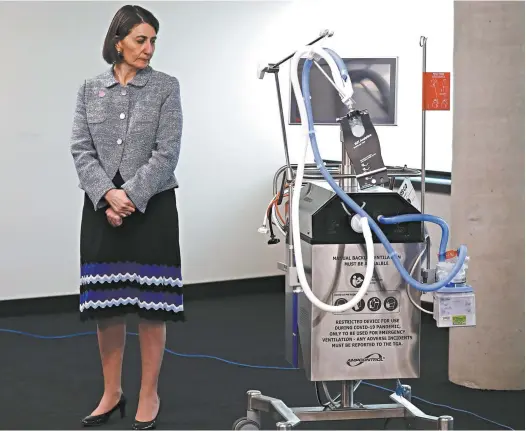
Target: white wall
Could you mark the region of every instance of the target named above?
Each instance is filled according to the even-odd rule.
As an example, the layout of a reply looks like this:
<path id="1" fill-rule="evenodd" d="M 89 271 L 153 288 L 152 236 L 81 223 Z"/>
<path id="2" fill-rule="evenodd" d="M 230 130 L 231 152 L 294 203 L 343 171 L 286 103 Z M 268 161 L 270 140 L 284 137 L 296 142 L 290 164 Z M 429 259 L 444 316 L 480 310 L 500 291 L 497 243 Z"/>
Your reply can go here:
<path id="1" fill-rule="evenodd" d="M 381 0 L 359 1 L 343 1 L 320 0 L 294 2 L 272 21 L 275 37 L 269 46 L 267 59 L 275 61 L 294 51 L 296 47 L 309 42 L 317 36 L 319 29 L 328 28 L 336 33 L 326 43 L 342 57 L 398 57 L 397 126 L 380 126 L 376 128 L 381 142 L 384 162 L 391 166 L 407 166 L 417 168 L 421 166 L 422 49 L 419 45 L 421 36 L 427 36 L 427 71 L 442 72 L 452 71 L 453 59 L 453 0 L 422 0 L 418 2 Z M 427 112 L 426 155 L 426 169 L 451 172 L 452 130 L 452 111 Z M 319 126 L 317 132 L 322 157 L 329 159 L 341 159 L 338 127 Z M 289 125 L 290 139 L 296 143 L 300 143 L 300 127 Z M 281 77 L 281 86 L 288 89 L 289 67 L 284 67 Z M 288 113 L 289 99 L 287 94 L 285 107 Z M 291 30 L 287 37 L 283 36 L 286 30 Z M 265 84 L 270 89 L 272 83 Z"/>
<path id="2" fill-rule="evenodd" d="M 377 1 L 340 3 L 339 9 L 325 13 L 320 5 L 332 4 L 326 0 L 314 4 L 301 0 L 305 7 L 298 16 L 298 2 L 143 2 L 161 21 L 158 47 L 152 66 L 180 78 L 185 119 L 181 160 L 176 172 L 181 185 L 178 196 L 181 219 L 184 278 L 190 283 L 278 274 L 275 262 L 283 257 L 282 246 L 269 247 L 257 231 L 271 193 L 271 182 L 276 170 L 284 163 L 274 86 L 271 75 L 260 81 L 255 76 L 258 61 L 275 61 L 315 37 L 321 28 L 332 28 L 336 33 L 329 43 L 342 56 L 400 56 L 398 127 L 378 127 L 386 163 L 419 166 L 421 48 L 417 45 L 421 34 L 429 37 L 428 70 L 450 71 L 452 54 L 452 1 L 441 2 L 442 21 L 435 22 L 437 14 L 424 11 L 435 3 L 421 1 L 409 14 L 404 2 Z M 0 76 L 0 128 L 2 132 L 0 183 L 0 299 L 61 295 L 78 292 L 78 235 L 82 197 L 69 151 L 69 137 L 76 92 L 81 82 L 107 68 L 100 55 L 103 38 L 113 14 L 125 2 L 0 2 L 0 26 L 10 42 L 3 45 L 4 66 Z M 450 112 L 429 116 L 429 169 L 450 170 L 451 137 Z M 318 137 L 323 157 L 339 158 L 338 131 L 325 129 Z M 298 127 L 289 127 L 292 150 L 298 142 Z M 281 76 L 283 88 L 287 85 L 288 72 L 285 67 Z"/>

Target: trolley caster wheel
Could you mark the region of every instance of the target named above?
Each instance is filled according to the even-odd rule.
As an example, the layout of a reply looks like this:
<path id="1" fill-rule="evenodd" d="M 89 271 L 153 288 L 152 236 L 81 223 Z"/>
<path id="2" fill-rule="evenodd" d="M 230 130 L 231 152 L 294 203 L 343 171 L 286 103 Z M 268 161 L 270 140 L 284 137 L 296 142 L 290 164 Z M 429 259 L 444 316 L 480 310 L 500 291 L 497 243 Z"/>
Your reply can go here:
<path id="1" fill-rule="evenodd" d="M 234 422 L 232 429 L 235 430 L 260 430 L 260 425 L 256 422 L 252 420 L 245 417 L 243 417 Z"/>

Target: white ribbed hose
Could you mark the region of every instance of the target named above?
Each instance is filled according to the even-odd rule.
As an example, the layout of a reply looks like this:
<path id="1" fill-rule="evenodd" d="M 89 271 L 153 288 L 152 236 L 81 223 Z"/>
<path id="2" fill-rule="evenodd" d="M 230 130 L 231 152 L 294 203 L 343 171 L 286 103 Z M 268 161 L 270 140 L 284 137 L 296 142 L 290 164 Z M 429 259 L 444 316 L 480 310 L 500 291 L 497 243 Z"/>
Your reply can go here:
<path id="1" fill-rule="evenodd" d="M 326 312 L 337 313 L 346 311 L 356 306 L 364 297 L 368 289 L 373 276 L 374 266 L 374 245 L 367 217 L 362 217 L 360 222 L 366 245 L 367 255 L 365 278 L 362 285 L 354 297 L 346 303 L 338 306 L 330 305 L 322 301 L 314 295 L 305 274 L 301 245 L 301 239 L 299 221 L 299 207 L 306 155 L 310 139 L 309 135 L 307 114 L 297 74 L 297 70 L 300 58 L 304 55 L 313 51 L 325 59 L 330 67 L 337 84 L 342 82 L 338 75 L 334 76 L 335 71 L 339 70 L 331 56 L 322 50 L 311 46 L 297 51 L 291 62 L 291 75 L 292 85 L 299 108 L 302 126 L 306 133 L 305 138 L 305 144 L 298 163 L 293 192 L 291 208 L 291 218 L 290 222 L 292 229 L 295 262 L 299 281 L 304 293 L 310 302 L 318 308 Z"/>

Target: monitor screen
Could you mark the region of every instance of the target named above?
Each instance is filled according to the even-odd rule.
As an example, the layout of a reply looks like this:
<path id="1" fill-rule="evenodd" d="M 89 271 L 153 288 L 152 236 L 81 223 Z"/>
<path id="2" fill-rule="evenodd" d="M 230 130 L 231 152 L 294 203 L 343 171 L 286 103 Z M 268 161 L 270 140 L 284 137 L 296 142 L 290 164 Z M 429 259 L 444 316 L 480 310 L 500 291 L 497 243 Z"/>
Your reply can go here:
<path id="1" fill-rule="evenodd" d="M 355 108 L 361 110 L 367 110 L 374 125 L 396 125 L 396 95 L 397 57 L 389 57 L 385 58 L 342 58 L 346 65 L 353 85 Z M 314 63 L 310 72 L 310 91 L 312 99 L 312 108 L 314 123 L 318 125 L 333 125 L 338 124 L 336 119 L 344 116 L 349 111 L 342 102 L 336 90 Z M 289 124 L 293 125 L 301 123 L 298 107 L 291 85 L 290 90 L 290 109 Z M 318 64 L 332 80 L 331 72 L 325 60 L 321 59 Z M 298 76 L 301 87 L 301 76 L 305 59 L 301 59 L 298 66 Z"/>

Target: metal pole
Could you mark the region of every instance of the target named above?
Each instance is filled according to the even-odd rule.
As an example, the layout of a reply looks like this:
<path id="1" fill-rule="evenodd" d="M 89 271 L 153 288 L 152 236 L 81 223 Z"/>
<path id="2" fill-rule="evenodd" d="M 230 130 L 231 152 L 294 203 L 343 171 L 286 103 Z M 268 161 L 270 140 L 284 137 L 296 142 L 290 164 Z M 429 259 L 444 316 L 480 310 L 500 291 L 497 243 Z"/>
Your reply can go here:
<path id="1" fill-rule="evenodd" d="M 288 268 L 295 267 L 294 246 L 292 231 L 292 220 L 290 214 L 290 208 L 292 204 L 293 194 L 294 192 L 300 193 L 300 191 L 294 191 L 292 186 L 289 189 L 289 201 L 288 199 L 289 210 L 288 227 L 286 239 L 287 251 L 286 249 L 287 258 L 286 262 Z"/>
<path id="2" fill-rule="evenodd" d="M 453 417 L 449 416 L 440 416 L 438 419 L 437 429 L 440 430 L 453 430 L 454 422 L 454 421 Z"/>
<path id="3" fill-rule="evenodd" d="M 431 243 L 430 236 L 427 236 L 426 239 L 426 268 L 428 271 L 430 270 L 431 266 Z M 429 271 L 428 273 L 429 276 Z"/>
<path id="4" fill-rule="evenodd" d="M 280 89 L 279 78 L 279 73 L 274 73 L 277 92 L 278 102 L 280 115 L 280 119 L 284 146 L 286 163 L 287 167 L 287 181 L 292 182 L 293 177 L 290 162 L 286 129 L 285 121 Z"/>
<path id="5" fill-rule="evenodd" d="M 354 406 L 354 393 L 355 381 L 353 380 L 351 381 L 343 381 L 342 384 L 342 390 L 341 394 L 342 406 L 344 408 L 349 408 Z"/>
<path id="6" fill-rule="evenodd" d="M 421 213 L 424 214 L 425 212 L 425 177 L 426 155 L 426 111 L 424 106 L 422 106 L 422 146 L 421 151 L 422 157 L 421 166 Z M 425 71 L 426 73 L 426 66 L 427 44 L 427 38 L 421 35 L 420 41 L 420 45 L 423 49 L 422 76 L 422 81 Z M 423 92 L 423 85 L 422 90 Z"/>
<path id="7" fill-rule="evenodd" d="M 334 33 L 333 31 L 327 29 L 322 31 L 321 31 L 319 36 L 315 39 L 307 44 L 307 46 L 310 46 L 317 42 L 326 37 L 332 37 Z M 296 52 L 294 52 L 283 59 L 276 63 L 271 65 L 272 68 L 278 67 L 283 63 L 290 59 L 294 56 Z"/>

